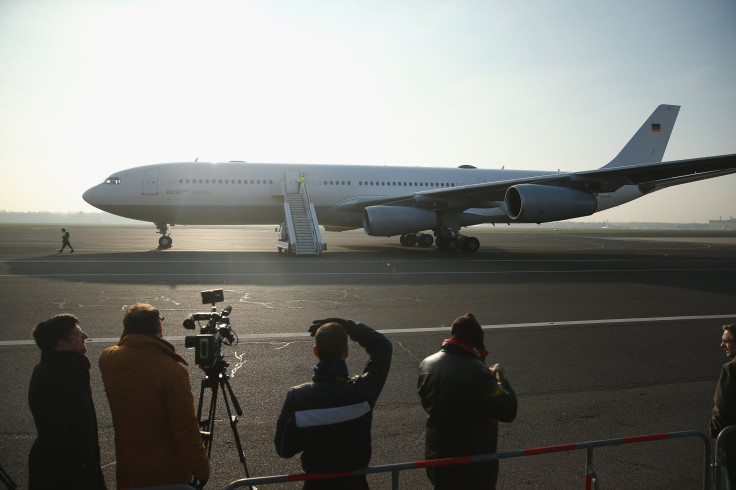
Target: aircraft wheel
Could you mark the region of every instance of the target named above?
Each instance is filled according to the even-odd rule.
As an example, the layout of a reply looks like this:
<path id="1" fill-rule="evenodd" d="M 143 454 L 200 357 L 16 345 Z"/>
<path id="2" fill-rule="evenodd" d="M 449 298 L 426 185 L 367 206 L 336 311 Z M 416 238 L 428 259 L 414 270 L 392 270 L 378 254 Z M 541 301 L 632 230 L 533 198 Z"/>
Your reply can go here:
<path id="1" fill-rule="evenodd" d="M 445 249 L 450 252 L 454 252 L 458 250 L 460 243 L 458 239 L 454 237 L 450 237 L 449 239 L 448 237 L 446 244 Z"/>
<path id="2" fill-rule="evenodd" d="M 419 243 L 422 247 L 429 247 L 434 243 L 434 239 L 432 235 L 426 234 L 422 234 Z"/>
<path id="3" fill-rule="evenodd" d="M 402 236 L 400 240 L 402 245 L 408 247 L 412 247 L 416 244 L 417 238 L 416 240 L 416 235 L 412 233 L 408 233 L 410 234 L 402 235 Z"/>
<path id="4" fill-rule="evenodd" d="M 480 246 L 479 240 L 474 237 L 466 237 L 462 242 L 462 250 L 465 251 L 474 252 L 478 250 Z"/>
<path id="5" fill-rule="evenodd" d="M 172 245 L 173 241 L 171 237 L 169 236 L 163 236 L 161 237 L 160 237 L 158 242 L 160 248 L 170 248 Z"/>
<path id="6" fill-rule="evenodd" d="M 435 239 L 435 244 L 437 248 L 441 250 L 445 250 L 447 246 L 448 237 L 437 237 L 436 241 Z"/>

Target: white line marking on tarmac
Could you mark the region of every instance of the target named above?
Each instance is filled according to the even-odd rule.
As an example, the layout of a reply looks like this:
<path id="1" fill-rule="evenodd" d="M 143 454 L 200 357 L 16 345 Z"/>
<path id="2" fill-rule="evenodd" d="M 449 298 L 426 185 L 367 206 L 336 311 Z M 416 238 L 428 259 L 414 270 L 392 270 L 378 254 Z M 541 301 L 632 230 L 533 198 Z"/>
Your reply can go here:
<path id="1" fill-rule="evenodd" d="M 511 324 L 483 325 L 482 328 L 487 330 L 566 326 L 613 324 L 630 323 L 645 323 L 724 319 L 736 319 L 736 313 L 721 315 L 703 315 L 631 318 L 614 319 L 582 320 L 551 322 L 542 322 Z M 294 332 L 288 333 L 242 334 L 238 336 L 239 340 L 255 340 L 284 338 L 288 339 L 311 336 L 308 332 Z M 401 333 L 426 333 L 450 330 L 448 325 L 443 327 L 398 329 L 384 329 L 378 331 L 386 335 Z M 33 345 L 34 340 L 14 340 L 12 341 L 0 341 L 0 346 Z M 114 338 L 90 338 L 86 341 L 91 344 L 104 343 L 116 343 L 120 340 L 118 336 Z M 183 341 L 186 336 L 166 336 L 167 341 Z"/>
<path id="2" fill-rule="evenodd" d="M 155 276 L 159 278 L 164 277 L 194 277 L 203 276 L 210 277 L 214 276 L 225 277 L 290 277 L 307 276 L 311 277 L 320 276 L 389 276 L 397 274 L 409 276 L 440 275 L 489 275 L 512 274 L 570 274 L 593 273 L 634 273 L 675 272 L 736 271 L 736 268 L 731 267 L 725 268 L 654 268 L 632 269 L 604 269 L 564 270 L 536 270 L 470 271 L 403 271 L 397 272 L 390 270 L 375 272 L 318 272 L 256 273 L 216 273 L 212 272 L 200 273 L 158 273 L 154 272 L 146 273 L 74 273 L 52 274 L 0 274 L 0 278 L 38 277 L 140 277 Z"/>

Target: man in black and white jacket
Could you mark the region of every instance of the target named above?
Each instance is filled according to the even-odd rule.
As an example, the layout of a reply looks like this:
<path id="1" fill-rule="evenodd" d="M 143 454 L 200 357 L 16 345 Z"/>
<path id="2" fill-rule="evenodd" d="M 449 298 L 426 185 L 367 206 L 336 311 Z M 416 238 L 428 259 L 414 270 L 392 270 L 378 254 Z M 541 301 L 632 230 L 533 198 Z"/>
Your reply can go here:
<path id="1" fill-rule="evenodd" d="M 392 343 L 384 336 L 364 324 L 336 318 L 315 321 L 308 331 L 315 336 L 314 354 L 319 358 L 311 382 L 293 387 L 289 390 L 277 423 L 275 442 L 276 451 L 281 457 L 289 458 L 300 452 L 303 471 L 310 473 L 330 473 L 349 472 L 369 466 L 371 452 L 372 411 L 388 376 L 392 354 Z M 304 489 L 368 489 L 365 474 L 343 478 L 305 481 Z M 345 360 L 349 352 L 348 337 L 365 349 L 370 358 L 361 375 L 350 378 Z"/>

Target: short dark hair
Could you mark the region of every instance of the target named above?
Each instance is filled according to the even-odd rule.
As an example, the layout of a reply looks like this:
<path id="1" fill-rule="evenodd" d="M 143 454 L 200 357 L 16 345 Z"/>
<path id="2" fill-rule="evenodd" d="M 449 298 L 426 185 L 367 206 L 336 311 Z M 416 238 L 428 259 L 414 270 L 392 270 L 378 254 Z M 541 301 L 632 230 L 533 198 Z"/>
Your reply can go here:
<path id="1" fill-rule="evenodd" d="M 723 331 L 729 331 L 732 335 L 736 336 L 736 324 L 727 324 L 722 326 Z"/>
<path id="2" fill-rule="evenodd" d="M 53 350 L 59 340 L 68 340 L 75 327 L 79 322 L 78 318 L 71 314 L 59 314 L 41 322 L 34 327 L 32 331 L 32 336 L 38 346 L 42 351 Z"/>
<path id="3" fill-rule="evenodd" d="M 159 310 L 149 304 L 143 303 L 137 303 L 127 308 L 123 319 L 124 329 L 128 334 L 137 334 L 156 335 L 158 332 L 158 328 L 160 320 Z"/>
<path id="4" fill-rule="evenodd" d="M 315 344 L 318 358 L 324 361 L 341 360 L 347 346 L 347 334 L 344 327 L 338 323 L 333 322 L 322 325 L 317 331 L 315 335 Z"/>

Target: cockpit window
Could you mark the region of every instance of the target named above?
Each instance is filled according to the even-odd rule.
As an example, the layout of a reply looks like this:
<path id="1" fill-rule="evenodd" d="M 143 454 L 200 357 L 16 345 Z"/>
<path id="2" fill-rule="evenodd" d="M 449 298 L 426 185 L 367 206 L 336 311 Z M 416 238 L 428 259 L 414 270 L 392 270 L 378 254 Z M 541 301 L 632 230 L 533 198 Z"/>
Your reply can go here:
<path id="1" fill-rule="evenodd" d="M 113 176 L 108 178 L 107 178 L 104 183 L 106 184 L 110 184 L 117 185 L 121 183 L 121 181 L 119 177 Z"/>

